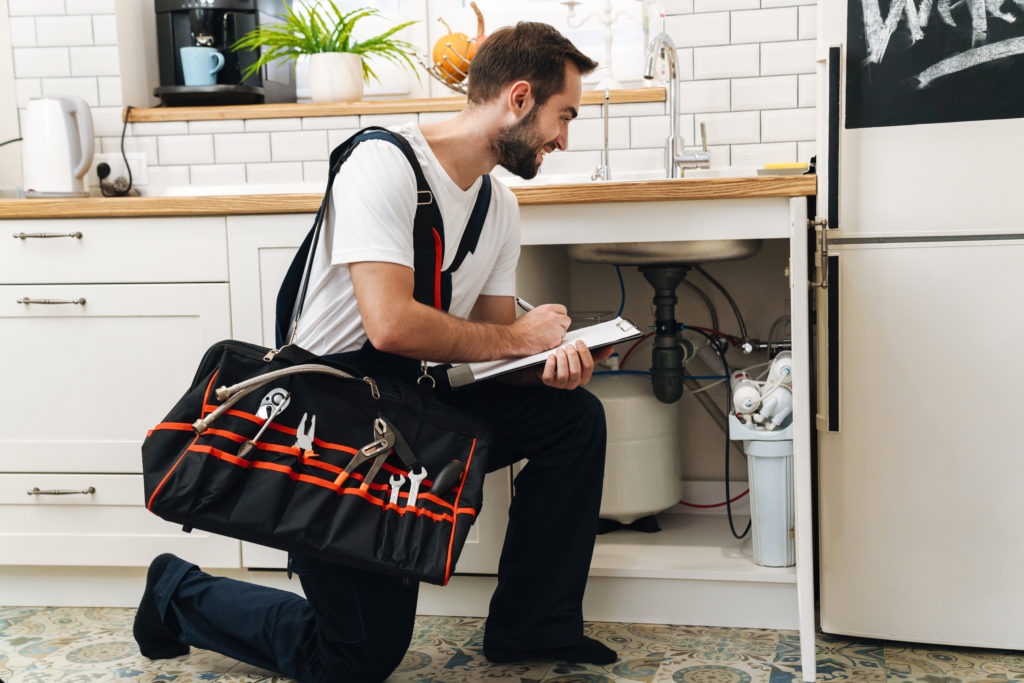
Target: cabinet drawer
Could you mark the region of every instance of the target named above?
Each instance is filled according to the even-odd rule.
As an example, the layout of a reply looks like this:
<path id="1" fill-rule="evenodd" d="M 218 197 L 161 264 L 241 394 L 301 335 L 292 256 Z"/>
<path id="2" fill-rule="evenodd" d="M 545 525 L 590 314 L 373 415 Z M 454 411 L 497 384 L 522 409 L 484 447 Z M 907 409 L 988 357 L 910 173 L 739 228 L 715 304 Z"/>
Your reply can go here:
<path id="1" fill-rule="evenodd" d="M 222 217 L 169 218 L 113 218 L 91 219 L 15 220 L 3 222 L 4 234 L 0 234 L 0 275 L 5 283 L 93 283 L 210 282 L 227 280 L 226 220 Z M 76 235 L 44 238 L 39 234 Z"/>
<path id="2" fill-rule="evenodd" d="M 239 541 L 197 530 L 190 533 L 182 532 L 180 526 L 163 521 L 145 509 L 142 475 L 80 474 L 0 474 L 0 565 L 147 566 L 154 557 L 163 552 L 173 552 L 206 567 L 240 567 Z M 57 495 L 51 491 L 73 491 L 77 493 Z"/>
<path id="3" fill-rule="evenodd" d="M 141 473 L 140 445 L 148 430 L 161 421 L 188 386 L 203 354 L 212 343 L 231 337 L 227 284 L 183 284 L 179 285 L 0 285 L 0 336 L 4 341 L 4 383 L 0 398 L 0 472 L 86 472 Z M 85 304 L 18 304 L 20 298 L 59 300 L 85 300 Z"/>

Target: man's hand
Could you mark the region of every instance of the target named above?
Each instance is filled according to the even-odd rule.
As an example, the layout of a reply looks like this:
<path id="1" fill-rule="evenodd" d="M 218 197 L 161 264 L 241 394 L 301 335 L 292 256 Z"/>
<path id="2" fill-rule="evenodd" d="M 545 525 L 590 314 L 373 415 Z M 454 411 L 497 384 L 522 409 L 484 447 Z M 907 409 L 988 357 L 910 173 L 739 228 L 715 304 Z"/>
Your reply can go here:
<path id="1" fill-rule="evenodd" d="M 589 383 L 593 372 L 594 364 L 607 358 L 613 353 L 613 347 L 607 347 L 592 354 L 584 342 L 577 340 L 574 345 L 569 345 L 558 348 L 548 358 L 544 366 L 540 377 L 543 384 L 557 388 L 571 390 Z"/>
<path id="2" fill-rule="evenodd" d="M 561 343 L 570 324 L 571 320 L 567 313 L 567 309 L 562 304 L 544 304 L 537 307 L 521 316 L 510 326 L 517 344 L 517 351 L 514 355 L 530 355 L 552 349 Z"/>

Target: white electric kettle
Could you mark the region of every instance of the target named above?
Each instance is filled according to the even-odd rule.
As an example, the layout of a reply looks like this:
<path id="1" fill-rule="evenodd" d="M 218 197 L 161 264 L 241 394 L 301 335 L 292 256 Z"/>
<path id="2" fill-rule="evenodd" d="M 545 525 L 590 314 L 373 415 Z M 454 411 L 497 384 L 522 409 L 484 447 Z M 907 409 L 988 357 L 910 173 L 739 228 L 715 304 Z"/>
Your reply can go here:
<path id="1" fill-rule="evenodd" d="M 89 106 L 82 98 L 73 96 L 45 96 L 30 98 L 24 120 L 22 156 L 23 160 L 23 183 L 26 197 L 52 197 L 87 196 L 84 178 L 92 163 L 94 151 L 94 128 Z"/>

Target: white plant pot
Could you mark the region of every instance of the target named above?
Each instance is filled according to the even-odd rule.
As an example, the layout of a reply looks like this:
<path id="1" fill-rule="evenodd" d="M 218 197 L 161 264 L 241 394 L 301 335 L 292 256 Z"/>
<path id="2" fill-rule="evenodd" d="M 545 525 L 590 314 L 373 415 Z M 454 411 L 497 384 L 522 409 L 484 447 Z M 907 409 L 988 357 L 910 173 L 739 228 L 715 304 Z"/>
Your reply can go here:
<path id="1" fill-rule="evenodd" d="M 353 53 L 329 52 L 310 55 L 309 72 L 309 84 L 311 96 L 314 102 L 335 102 L 358 101 L 362 98 L 364 82 L 361 56 Z"/>

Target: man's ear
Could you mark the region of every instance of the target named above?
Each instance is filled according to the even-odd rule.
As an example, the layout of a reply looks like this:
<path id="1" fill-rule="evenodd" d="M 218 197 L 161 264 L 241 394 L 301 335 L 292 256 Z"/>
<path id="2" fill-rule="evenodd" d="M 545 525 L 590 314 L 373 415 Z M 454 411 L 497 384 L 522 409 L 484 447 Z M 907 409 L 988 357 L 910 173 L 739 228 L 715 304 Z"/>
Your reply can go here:
<path id="1" fill-rule="evenodd" d="M 514 81 L 510 87 L 508 93 L 508 104 L 509 110 L 517 119 L 529 112 L 534 103 L 534 99 L 531 86 L 529 82 L 525 80 Z"/>

